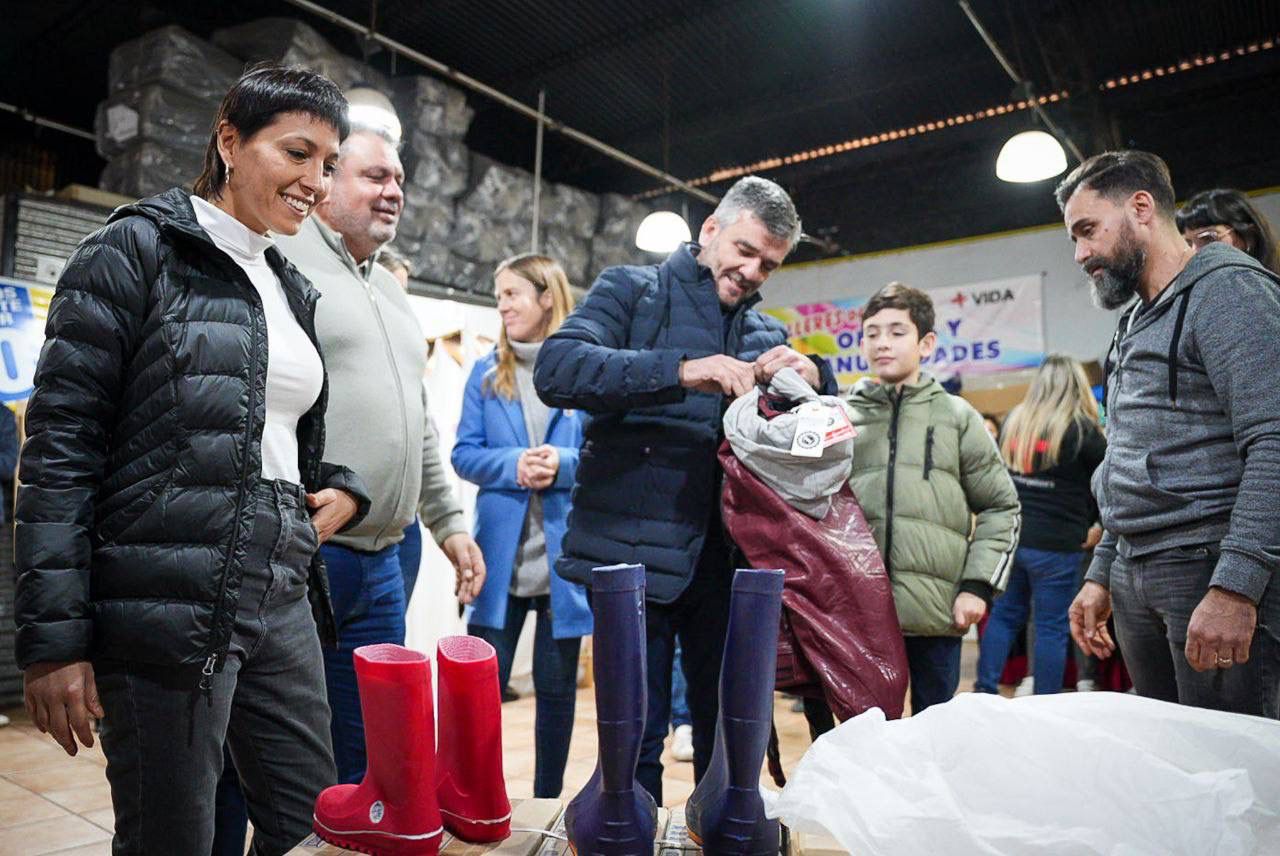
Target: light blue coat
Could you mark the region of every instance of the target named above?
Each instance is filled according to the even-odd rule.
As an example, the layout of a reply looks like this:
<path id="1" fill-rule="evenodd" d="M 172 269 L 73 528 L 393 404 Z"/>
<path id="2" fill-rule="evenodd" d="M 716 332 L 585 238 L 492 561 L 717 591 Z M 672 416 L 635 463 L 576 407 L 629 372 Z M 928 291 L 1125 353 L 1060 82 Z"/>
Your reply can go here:
<path id="1" fill-rule="evenodd" d="M 484 378 L 495 370 L 496 354 L 491 352 L 476 363 L 466 384 L 461 419 L 451 460 L 457 475 L 478 485 L 474 536 L 483 553 L 487 570 L 486 582 L 474 604 L 470 622 L 484 627 L 502 628 L 506 620 L 510 579 L 528 509 L 530 490 L 516 485 L 517 460 L 530 445 L 521 404 L 485 388 Z M 576 411 L 554 408 L 550 411 L 545 443 L 556 447 L 561 463 L 554 484 L 541 493 L 548 566 L 553 569 L 560 554 L 571 502 L 570 495 L 577 471 L 582 434 L 581 417 Z M 550 573 L 550 594 L 554 637 L 560 639 L 589 635 L 592 631 L 592 618 L 584 587 L 561 579 L 552 569 Z"/>

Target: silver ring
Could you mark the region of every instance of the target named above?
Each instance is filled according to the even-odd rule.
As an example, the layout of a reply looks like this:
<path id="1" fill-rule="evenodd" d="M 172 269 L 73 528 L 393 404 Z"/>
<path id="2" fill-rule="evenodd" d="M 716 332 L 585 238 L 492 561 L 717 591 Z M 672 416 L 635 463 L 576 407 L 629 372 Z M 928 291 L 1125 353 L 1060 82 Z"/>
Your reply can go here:
<path id="1" fill-rule="evenodd" d="M 1230 666 L 1234 664 L 1233 658 L 1224 658 L 1220 656 L 1216 656 L 1216 664 L 1219 666 Z"/>

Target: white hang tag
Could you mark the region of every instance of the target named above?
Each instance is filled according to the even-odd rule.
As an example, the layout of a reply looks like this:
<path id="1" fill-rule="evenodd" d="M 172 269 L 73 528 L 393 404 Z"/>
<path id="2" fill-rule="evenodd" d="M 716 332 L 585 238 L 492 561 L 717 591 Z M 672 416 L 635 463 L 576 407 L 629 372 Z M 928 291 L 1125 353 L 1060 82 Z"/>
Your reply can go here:
<path id="1" fill-rule="evenodd" d="M 802 405 L 794 411 L 798 418 L 790 454 L 794 456 L 817 458 L 821 457 L 825 449 L 842 440 L 856 436 L 856 432 L 842 407 L 826 404 L 820 401 L 811 401 Z"/>
<path id="2" fill-rule="evenodd" d="M 822 454 L 827 425 L 827 415 L 821 402 L 807 402 L 794 411 L 798 416 L 790 454 L 799 457 L 819 458 Z"/>

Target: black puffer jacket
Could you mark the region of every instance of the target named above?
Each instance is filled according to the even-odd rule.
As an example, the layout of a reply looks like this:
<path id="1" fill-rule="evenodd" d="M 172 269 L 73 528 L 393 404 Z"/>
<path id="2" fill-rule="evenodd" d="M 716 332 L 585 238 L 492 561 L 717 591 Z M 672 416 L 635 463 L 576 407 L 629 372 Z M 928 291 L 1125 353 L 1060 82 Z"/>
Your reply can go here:
<path id="1" fill-rule="evenodd" d="M 85 239 L 67 263 L 50 306 L 44 346 L 27 412 L 27 440 L 21 453 L 16 535 L 18 663 L 73 661 L 104 657 L 221 670 L 231 636 L 254 509 L 251 494 L 260 475 L 267 372 L 267 327 L 261 301 L 242 269 L 214 245 L 198 223 L 186 192 L 176 189 L 115 211 L 107 226 Z M 321 396 L 298 424 L 300 473 L 309 492 L 330 486 L 347 490 L 360 501 L 355 523 L 369 510 L 359 477 L 346 468 L 321 463 L 328 375 Z M 266 252 L 295 316 L 313 342 L 316 289 L 272 247 Z M 310 569 L 312 601 L 322 636 L 332 642 L 334 628 L 324 571 L 317 554 Z"/>

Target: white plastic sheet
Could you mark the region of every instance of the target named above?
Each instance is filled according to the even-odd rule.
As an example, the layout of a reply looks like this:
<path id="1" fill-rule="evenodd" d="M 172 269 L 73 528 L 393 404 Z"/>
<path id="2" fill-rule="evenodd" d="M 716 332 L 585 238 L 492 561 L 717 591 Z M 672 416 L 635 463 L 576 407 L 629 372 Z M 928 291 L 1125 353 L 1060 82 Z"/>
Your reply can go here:
<path id="1" fill-rule="evenodd" d="M 832 834 L 847 851 L 858 854 L 1113 854 L 1119 856 L 1186 854 L 1280 854 L 1280 723 L 1260 718 L 1195 709 L 1124 694 L 1098 692 L 1008 699 L 969 693 L 909 719 L 887 722 L 879 709 L 858 716 L 819 739 L 800 762 L 772 812 L 797 831 Z"/>

